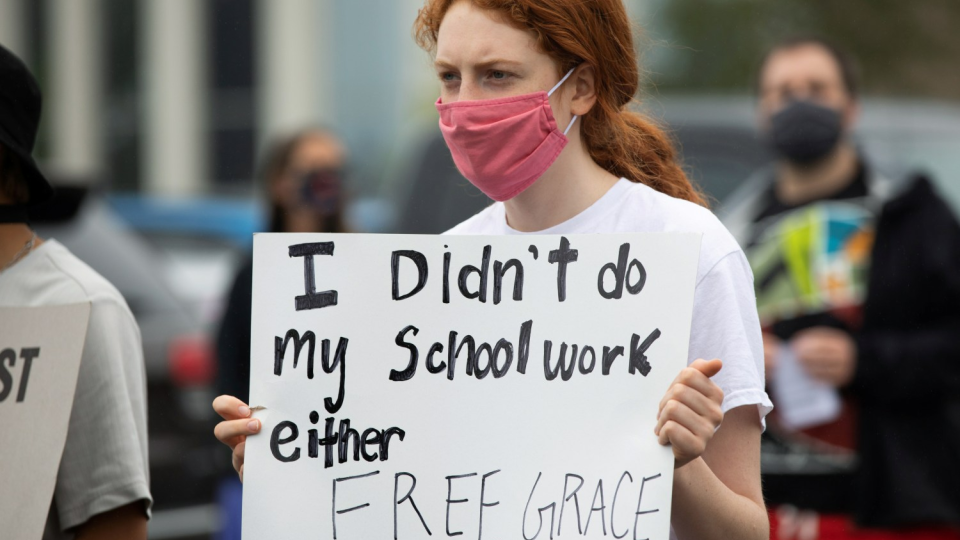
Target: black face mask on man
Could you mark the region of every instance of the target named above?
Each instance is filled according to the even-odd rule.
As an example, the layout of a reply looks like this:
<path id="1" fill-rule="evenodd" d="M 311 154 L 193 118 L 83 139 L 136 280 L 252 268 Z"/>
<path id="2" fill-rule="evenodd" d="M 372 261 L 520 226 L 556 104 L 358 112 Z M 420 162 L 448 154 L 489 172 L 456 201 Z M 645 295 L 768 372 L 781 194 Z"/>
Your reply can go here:
<path id="1" fill-rule="evenodd" d="M 826 157 L 838 144 L 842 131 L 842 122 L 841 113 L 834 109 L 808 101 L 794 101 L 775 114 L 770 119 L 770 127 L 767 137 L 771 146 L 776 153 L 791 162 L 802 165 L 809 165 Z"/>

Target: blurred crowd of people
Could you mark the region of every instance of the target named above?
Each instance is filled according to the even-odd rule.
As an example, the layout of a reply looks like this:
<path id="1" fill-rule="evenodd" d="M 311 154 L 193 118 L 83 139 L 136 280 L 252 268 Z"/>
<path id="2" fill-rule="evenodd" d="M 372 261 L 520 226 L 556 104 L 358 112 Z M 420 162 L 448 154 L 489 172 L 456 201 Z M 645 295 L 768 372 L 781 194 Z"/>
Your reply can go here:
<path id="1" fill-rule="evenodd" d="M 956 216 L 925 175 L 887 176 L 860 151 L 853 135 L 860 109 L 859 75 L 855 58 L 824 39 L 804 37 L 781 42 L 763 57 L 756 80 L 758 124 L 777 160 L 747 180 L 723 206 L 720 218 L 742 247 L 750 264 L 762 332 L 767 390 L 776 408 L 767 418 L 760 461 L 773 538 L 780 540 L 851 539 L 960 539 L 960 271 L 960 227 Z M 77 392 L 68 437 L 44 538 L 144 538 L 151 505 L 147 456 L 143 360 L 135 321 L 117 292 L 54 240 L 38 238 L 29 227 L 30 212 L 53 192 L 31 155 L 39 123 L 40 91 L 24 64 L 0 46 L 0 306 L 19 306 L 63 303 L 65 282 L 76 280 L 86 292 L 69 294 L 94 305 Z M 344 218 L 347 148 L 332 130 L 311 128 L 277 139 L 265 152 L 261 169 L 262 192 L 269 205 L 270 232 L 349 232 Z M 248 257 L 235 277 L 217 333 L 218 391 L 248 402 L 253 259 Z M 226 515 L 223 538 L 239 538 L 239 484 L 232 476 L 221 491 Z"/>

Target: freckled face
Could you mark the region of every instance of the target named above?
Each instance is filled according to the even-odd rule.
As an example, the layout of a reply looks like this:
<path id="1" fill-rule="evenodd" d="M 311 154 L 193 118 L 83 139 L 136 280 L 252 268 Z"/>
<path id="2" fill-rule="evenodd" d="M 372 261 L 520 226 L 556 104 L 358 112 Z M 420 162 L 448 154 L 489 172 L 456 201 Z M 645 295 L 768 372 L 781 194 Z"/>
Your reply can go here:
<path id="1" fill-rule="evenodd" d="M 477 8 L 471 1 L 461 0 L 449 8 L 438 31 L 435 67 L 441 85 L 440 96 L 443 103 L 471 100 L 493 99 L 549 90 L 559 80 L 556 63 L 547 55 L 538 50 L 533 34 L 503 22 L 497 13 Z"/>

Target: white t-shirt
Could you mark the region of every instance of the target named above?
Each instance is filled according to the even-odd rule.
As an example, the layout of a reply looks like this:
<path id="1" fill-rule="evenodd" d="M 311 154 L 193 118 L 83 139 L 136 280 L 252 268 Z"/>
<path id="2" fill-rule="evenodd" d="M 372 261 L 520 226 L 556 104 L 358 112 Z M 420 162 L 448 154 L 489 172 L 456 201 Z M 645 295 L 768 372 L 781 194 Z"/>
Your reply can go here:
<path id="1" fill-rule="evenodd" d="M 138 501 L 144 501 L 144 508 L 148 515 L 152 500 L 149 490 L 145 375 L 140 331 L 124 299 L 112 285 L 55 240 L 48 240 L 19 262 L 0 274 L 0 306 L 43 306 L 90 302 L 91 310 L 65 446 L 58 472 L 53 500 L 43 536 L 43 540 L 59 540 L 73 538 L 72 534 L 61 532 L 84 523 L 95 515 Z"/>
<path id="2" fill-rule="evenodd" d="M 642 184 L 620 179 L 603 197 L 581 213 L 561 224 L 535 233 L 524 233 L 513 229 L 507 224 L 504 204 L 496 203 L 451 229 L 445 234 L 474 235 L 570 234 L 652 232 L 697 232 L 703 234 L 694 300 L 688 364 L 699 358 L 723 360 L 723 368 L 712 380 L 724 391 L 723 412 L 745 405 L 757 405 L 761 424 L 765 426 L 764 417 L 774 407 L 764 390 L 763 347 L 755 300 L 752 271 L 738 243 L 710 211 L 698 205 L 660 193 Z"/>

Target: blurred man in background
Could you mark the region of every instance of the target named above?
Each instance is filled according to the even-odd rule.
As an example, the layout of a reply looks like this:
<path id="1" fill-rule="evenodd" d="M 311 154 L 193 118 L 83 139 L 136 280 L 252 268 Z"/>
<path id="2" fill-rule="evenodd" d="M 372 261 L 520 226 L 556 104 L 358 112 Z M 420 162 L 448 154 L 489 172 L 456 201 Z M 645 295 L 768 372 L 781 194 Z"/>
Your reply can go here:
<path id="1" fill-rule="evenodd" d="M 848 55 L 824 40 L 805 38 L 787 41 L 767 52 L 758 75 L 760 128 L 779 160 L 749 181 L 726 207 L 725 223 L 742 245 L 752 265 L 764 339 L 768 383 L 778 410 L 771 416 L 768 438 L 782 441 L 779 451 L 804 456 L 791 467 L 765 470 L 765 493 L 773 511 L 774 538 L 960 538 L 960 349 L 960 225 L 924 176 L 892 180 L 873 168 L 858 150 L 852 135 L 859 111 L 856 65 Z"/>
<path id="2" fill-rule="evenodd" d="M 94 540 L 146 538 L 147 520 L 152 500 L 149 490 L 144 365 L 139 331 L 129 308 L 115 288 L 55 240 L 39 239 L 26 222 L 30 209 L 52 197 L 53 190 L 31 157 L 40 117 L 40 89 L 22 61 L 0 45 L 0 306 L 20 307 L 91 302 L 91 311 L 63 455 L 59 465 L 54 494 L 43 536 L 44 540 L 77 538 Z"/>

